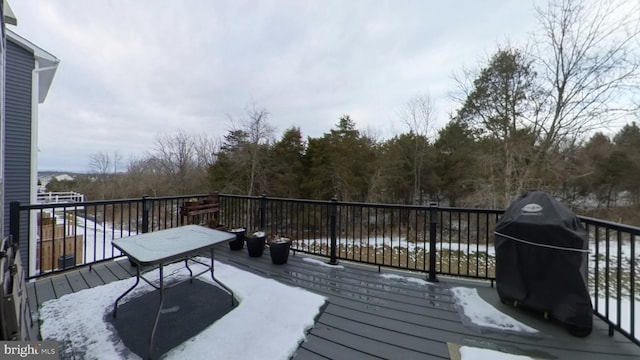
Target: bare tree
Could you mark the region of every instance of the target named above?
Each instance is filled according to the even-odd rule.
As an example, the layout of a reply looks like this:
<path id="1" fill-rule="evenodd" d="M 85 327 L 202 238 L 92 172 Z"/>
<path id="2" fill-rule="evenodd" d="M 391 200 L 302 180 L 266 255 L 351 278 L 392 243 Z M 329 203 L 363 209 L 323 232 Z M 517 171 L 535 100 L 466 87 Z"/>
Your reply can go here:
<path id="1" fill-rule="evenodd" d="M 99 152 L 90 154 L 89 157 L 89 164 L 90 172 L 95 174 L 104 175 L 108 174 L 109 170 L 111 169 L 112 163 L 111 159 L 108 153 L 100 151 Z"/>
<path id="2" fill-rule="evenodd" d="M 470 77 L 471 72 L 463 70 L 463 80 L 458 82 L 461 95 L 457 97 L 466 108 L 471 121 L 481 121 L 480 134 L 485 136 L 491 132 L 503 148 L 502 159 L 496 165 L 496 179 L 502 179 L 503 183 L 493 182 L 494 191 L 501 191 L 505 205 L 513 195 L 532 187 L 540 188 L 561 186 L 566 176 L 566 169 L 557 165 L 567 158 L 584 137 L 596 130 L 602 130 L 612 126 L 616 121 L 637 111 L 640 77 L 640 3 L 617 0 L 550 0 L 548 6 L 535 8 L 540 26 L 528 50 L 516 49 L 516 53 L 521 53 L 526 67 L 523 92 L 519 92 L 517 87 L 505 86 L 514 90 L 511 100 L 504 102 L 508 93 L 500 91 L 480 91 L 486 101 L 470 105 L 468 95 L 473 94 L 480 83 L 465 80 L 482 78 L 482 72 L 476 77 Z M 478 116 L 477 108 L 498 110 L 489 113 L 489 117 Z M 505 76 L 506 85 L 517 84 L 518 78 Z"/>
<path id="3" fill-rule="evenodd" d="M 535 8 L 542 31 L 534 37 L 534 46 L 545 93 L 540 106 L 541 112 L 535 122 L 540 131 L 541 147 L 546 150 L 563 143 L 571 144 L 591 131 L 607 127 L 615 120 L 638 107 L 632 102 L 633 94 L 637 95 L 640 76 L 639 44 L 640 34 L 640 3 L 614 0 L 556 0 L 550 2 L 546 8 Z"/>
<path id="4" fill-rule="evenodd" d="M 140 158 L 132 157 L 129 161 L 126 171 L 126 183 L 125 187 L 131 192 L 127 196 L 140 196 L 147 195 L 155 197 L 159 196 L 172 194 L 169 188 L 161 188 L 164 183 L 162 174 L 155 158 L 150 156 Z"/>
<path id="5" fill-rule="evenodd" d="M 118 151 L 114 151 L 113 158 L 109 153 L 100 151 L 89 155 L 89 162 L 90 172 L 94 173 L 97 184 L 99 188 L 100 199 L 106 199 L 107 185 L 111 184 L 111 198 L 115 198 L 115 192 L 116 188 L 115 175 L 117 174 L 118 168 L 117 167 L 122 158 Z"/>
<path id="6" fill-rule="evenodd" d="M 262 176 L 267 164 L 261 163 L 266 157 L 266 153 L 265 148 L 274 141 L 273 137 L 274 129 L 268 122 L 269 113 L 263 108 L 257 108 L 255 103 L 253 102 L 247 110 L 247 119 L 245 125 L 249 137 L 248 152 L 250 164 L 249 185 L 247 192 L 249 195 L 253 195 L 259 182 L 263 183 L 262 189 L 267 181 Z"/>
<path id="7" fill-rule="evenodd" d="M 200 135 L 195 139 L 195 143 L 196 163 L 198 167 L 205 169 L 212 165 L 215 161 L 215 154 L 220 151 L 220 142 L 209 137 L 205 135 Z"/>
<path id="8" fill-rule="evenodd" d="M 228 134 L 241 135 L 241 141 L 232 148 L 226 150 L 232 154 L 235 169 L 231 169 L 237 173 L 242 173 L 246 180 L 246 194 L 251 195 L 255 195 L 266 189 L 266 182 L 267 156 L 269 145 L 274 142 L 274 136 L 275 128 L 268 122 L 269 114 L 266 109 L 258 107 L 256 103 L 252 101 L 245 110 L 246 114 L 239 122 L 230 116 L 231 129 Z"/>
<path id="9" fill-rule="evenodd" d="M 193 180 L 190 176 L 196 167 L 196 149 L 194 138 L 180 129 L 177 134 L 173 135 L 166 134 L 157 136 L 155 140 L 155 147 L 153 151 L 150 155 L 153 160 L 159 167 L 161 172 L 167 176 L 175 192 L 179 194 L 185 194 Z"/>
<path id="10" fill-rule="evenodd" d="M 409 100 L 406 105 L 402 118 L 404 125 L 409 129 L 409 133 L 413 135 L 413 154 L 404 154 L 405 160 L 411 162 L 413 178 L 412 202 L 422 203 L 422 186 L 424 166 L 426 164 L 427 150 L 429 142 L 433 137 L 434 129 L 434 107 L 433 102 L 428 94 L 416 96 Z"/>

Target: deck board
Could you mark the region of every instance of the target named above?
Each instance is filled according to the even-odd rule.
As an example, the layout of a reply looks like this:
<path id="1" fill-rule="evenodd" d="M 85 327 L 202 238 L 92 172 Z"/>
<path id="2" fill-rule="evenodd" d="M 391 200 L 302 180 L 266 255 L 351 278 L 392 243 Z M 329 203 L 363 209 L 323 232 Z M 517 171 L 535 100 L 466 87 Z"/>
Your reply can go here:
<path id="1" fill-rule="evenodd" d="M 32 314 L 37 313 L 39 305 L 39 303 L 37 300 L 37 296 L 35 290 L 35 282 L 29 282 L 26 287 L 27 289 L 27 295 L 30 309 Z"/>
<path id="2" fill-rule="evenodd" d="M 360 332 L 355 333 L 346 331 L 340 327 L 328 326 L 320 321 L 313 329 L 311 333 L 326 340 L 344 345 L 348 344 L 351 349 L 370 355 L 374 355 L 386 359 L 393 359 L 414 360 L 424 359 L 427 354 L 409 349 L 384 341 L 383 338 L 363 336 L 364 331 L 371 330 L 363 327 Z M 439 344 L 434 350 L 441 353 L 445 356 L 447 351 L 446 344 Z"/>
<path id="3" fill-rule="evenodd" d="M 246 251 L 230 251 L 225 245 L 216 248 L 216 259 L 250 272 L 314 292 L 327 298 L 329 303 L 294 356 L 296 360 L 340 359 L 449 359 L 447 342 L 463 345 L 497 348 L 512 353 L 544 358 L 594 360 L 599 359 L 629 360 L 640 358 L 640 348 L 617 333 L 614 337 L 607 336 L 607 328 L 602 321 L 594 317 L 594 330 L 591 336 L 581 339 L 570 336 L 562 327 L 500 303 L 495 290 L 486 283 L 444 279 L 435 284 L 419 284 L 381 276 L 378 268 L 341 262 L 342 267 L 329 267 L 303 260 L 309 256 L 299 253 L 291 257 L 286 265 L 272 265 L 267 249 L 261 258 L 249 258 Z M 40 306 L 42 302 L 68 292 L 96 286 L 132 276 L 136 270 L 125 258 L 119 261 L 103 263 L 64 274 L 42 279 L 27 286 L 33 306 Z M 449 289 L 455 286 L 476 287 L 481 297 L 501 311 L 538 329 L 542 335 L 531 336 L 482 330 L 463 324 Z M 422 279 L 427 276 L 382 269 L 382 273 L 391 273 Z"/>
<path id="4" fill-rule="evenodd" d="M 129 274 L 129 276 L 133 276 L 136 275 L 136 269 L 134 265 L 127 259 L 126 258 L 122 258 L 114 262 L 117 264 Z"/>
<path id="5" fill-rule="evenodd" d="M 385 344 L 384 349 L 390 354 L 403 354 L 399 357 L 403 359 L 416 358 L 423 358 L 427 355 L 446 357 L 449 354 L 446 346 L 446 341 L 438 341 L 425 337 L 421 337 L 405 333 L 396 332 L 384 326 L 376 326 L 358 321 L 358 319 L 341 318 L 325 312 L 322 316 L 318 323 L 325 325 L 330 332 L 332 337 L 355 336 L 380 344 Z M 377 356 L 384 353 L 381 351 L 374 351 Z M 317 331 L 313 334 L 320 336 Z M 341 331 L 336 333 L 336 329 Z M 327 307 L 327 311 L 331 310 Z"/>
<path id="6" fill-rule="evenodd" d="M 67 294 L 71 293 L 75 292 L 74 291 L 67 280 L 67 276 L 57 276 L 51 278 L 52 286 L 55 293 L 55 297 L 58 298 Z"/>
<path id="7" fill-rule="evenodd" d="M 333 360 L 362 360 L 383 359 L 383 358 L 369 353 L 365 353 L 353 348 L 336 343 L 314 335 L 313 332 L 308 336 L 306 341 L 302 343 L 300 347 L 306 350 L 321 354 L 326 357 Z M 305 359 L 303 354 L 295 354 L 293 359 Z"/>
<path id="8" fill-rule="evenodd" d="M 300 359 L 309 360 L 320 360 L 331 359 L 326 357 L 325 357 L 310 351 L 302 347 L 300 347 L 296 352 L 296 358 Z"/>
<path id="9" fill-rule="evenodd" d="M 349 330 L 363 336 L 367 327 L 357 327 L 345 320 L 342 324 L 330 318 L 339 315 L 344 319 L 353 319 L 389 332 L 398 334 L 395 341 L 406 344 L 402 335 L 415 336 L 415 342 L 422 342 L 426 339 L 442 343 L 435 352 L 424 354 L 425 358 L 442 356 L 447 341 L 462 344 L 500 344 L 501 349 L 508 349 L 517 354 L 531 354 L 546 358 L 572 359 L 576 358 L 587 359 L 609 358 L 614 359 L 633 359 L 640 356 L 640 348 L 619 335 L 609 337 L 596 326 L 592 335 L 585 339 L 573 338 L 563 328 L 540 319 L 534 319 L 537 326 L 548 335 L 542 336 L 517 335 L 471 329 L 462 324 L 448 289 L 459 284 L 442 282 L 432 286 L 427 286 L 424 295 L 416 291 L 416 286 L 403 282 L 394 281 L 380 277 L 375 266 L 365 270 L 359 265 L 352 267 L 348 265 L 348 270 L 329 269 L 301 260 L 305 255 L 292 256 L 287 265 L 277 268 L 269 264 L 268 258 L 250 259 L 241 252 L 227 252 L 226 257 L 235 264 L 255 272 L 266 274 L 288 284 L 302 287 L 328 297 L 330 304 L 317 322 L 330 327 L 335 334 L 337 330 Z M 496 307 L 500 306 L 495 289 L 484 283 L 466 281 L 464 286 L 480 286 L 480 295 Z M 356 339 L 338 338 L 327 340 L 312 332 L 314 336 L 310 342 L 322 340 L 335 344 L 345 344 Z M 527 318 L 532 316 L 513 309 L 501 309 L 515 317 Z M 594 319 L 602 327 L 606 328 L 600 320 Z M 422 349 L 418 343 L 413 349 Z M 312 346 L 305 343 L 300 348 Z M 622 339 L 622 344 L 618 343 L 618 339 Z M 420 301 L 425 305 L 419 307 Z"/>
<path id="10" fill-rule="evenodd" d="M 77 292 L 81 290 L 89 288 L 89 286 L 85 280 L 82 276 L 79 271 L 75 271 L 73 272 L 69 272 L 65 274 L 66 278 L 74 292 Z"/>
<path id="11" fill-rule="evenodd" d="M 109 269 L 106 264 L 107 263 L 102 263 L 92 267 L 92 271 L 102 280 L 103 284 L 106 284 L 119 280 Z"/>
<path id="12" fill-rule="evenodd" d="M 96 267 L 86 267 L 79 270 L 78 271 L 78 272 L 82 277 L 89 287 L 94 287 L 102 285 L 106 284 L 105 283 L 98 275 L 96 271 L 93 269 Z"/>
<path id="13" fill-rule="evenodd" d="M 37 301 L 39 306 L 46 301 L 52 299 L 56 298 L 54 289 L 50 278 L 47 278 L 35 283 L 35 290 Z"/>
<path id="14" fill-rule="evenodd" d="M 125 270 L 120 264 L 122 262 L 120 259 L 119 261 L 109 262 L 105 264 L 105 267 L 110 270 L 113 275 L 119 280 L 128 278 L 135 274 L 136 273 L 133 274 Z"/>

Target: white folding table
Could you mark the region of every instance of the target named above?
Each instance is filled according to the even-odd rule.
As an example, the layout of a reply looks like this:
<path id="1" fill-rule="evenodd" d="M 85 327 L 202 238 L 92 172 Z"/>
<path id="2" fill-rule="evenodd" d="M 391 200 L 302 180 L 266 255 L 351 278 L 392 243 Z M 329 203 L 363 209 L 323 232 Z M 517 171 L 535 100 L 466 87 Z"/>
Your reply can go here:
<path id="1" fill-rule="evenodd" d="M 149 341 L 149 358 L 151 358 L 154 337 L 163 305 L 165 289 L 172 287 L 187 280 L 191 281 L 196 277 L 210 271 L 212 279 L 230 294 L 232 307 L 234 302 L 233 291 L 216 279 L 214 273 L 214 246 L 235 239 L 235 234 L 196 225 L 189 225 L 142 234 L 129 237 L 112 240 L 112 244 L 131 260 L 136 266 L 136 283 L 115 300 L 113 314 L 116 318 L 118 302 L 138 285 L 141 279 L 160 291 L 160 303 L 158 307 Z M 187 279 L 165 286 L 163 267 L 167 265 L 182 260 L 191 275 Z M 151 271 L 157 267 L 159 271 L 158 281 L 152 281 L 146 278 L 140 269 L 151 266 Z M 206 266 L 206 269 L 196 274 L 189 268 L 189 262 L 196 263 Z M 195 258 L 208 250 L 210 257 L 210 263 L 203 263 Z"/>

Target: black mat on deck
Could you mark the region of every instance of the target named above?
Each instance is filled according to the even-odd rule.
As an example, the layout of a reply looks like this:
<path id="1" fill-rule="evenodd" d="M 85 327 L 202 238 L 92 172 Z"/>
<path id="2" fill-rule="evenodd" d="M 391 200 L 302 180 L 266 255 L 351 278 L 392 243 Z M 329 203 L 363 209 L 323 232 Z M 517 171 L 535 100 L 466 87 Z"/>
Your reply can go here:
<path id="1" fill-rule="evenodd" d="M 220 288 L 196 279 L 192 283 L 186 282 L 165 290 L 165 298 L 154 340 L 153 357 L 158 358 L 163 354 L 197 334 L 233 309 L 237 302 L 231 307 L 231 296 Z M 110 313 L 107 320 L 113 324 L 123 342 L 131 351 L 144 359 L 148 358 L 149 339 L 160 299 L 159 291 L 155 290 L 123 304 L 119 304 L 116 318 Z"/>

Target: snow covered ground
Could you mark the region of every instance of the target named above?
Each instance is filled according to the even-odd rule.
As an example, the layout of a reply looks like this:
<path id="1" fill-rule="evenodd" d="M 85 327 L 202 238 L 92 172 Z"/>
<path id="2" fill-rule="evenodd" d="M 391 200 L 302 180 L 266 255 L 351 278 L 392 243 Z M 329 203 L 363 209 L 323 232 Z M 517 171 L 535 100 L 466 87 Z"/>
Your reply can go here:
<path id="1" fill-rule="evenodd" d="M 119 251 L 112 246 L 111 240 L 123 237 L 127 237 L 136 234 L 126 230 L 115 229 L 108 224 L 100 224 L 90 220 L 77 217 L 77 235 L 84 235 L 84 257 L 83 261 L 86 263 L 94 262 L 121 255 Z"/>
<path id="2" fill-rule="evenodd" d="M 305 337 L 305 331 L 314 325 L 314 319 L 325 302 L 326 298 L 298 288 L 287 286 L 273 280 L 264 278 L 222 263 L 215 262 L 216 277 L 232 289 L 240 302 L 237 307 L 197 335 L 168 352 L 165 359 L 288 359 Z M 113 327 L 106 319 L 116 298 L 132 285 L 135 279 L 131 278 L 70 294 L 45 302 L 40 310 L 41 332 L 43 340 L 70 341 L 77 356 L 90 359 L 121 359 L 125 350 L 125 346 Z M 179 263 L 165 267 L 165 271 L 177 280 L 188 277 L 188 271 Z M 124 298 L 124 302 L 153 290 L 149 284 L 141 283 L 135 290 Z M 280 311 L 265 311 L 265 309 L 282 307 L 286 298 L 287 317 Z M 210 275 L 206 273 L 199 278 L 213 285 Z M 124 359 L 140 359 L 134 353 Z M 191 267 L 196 272 L 200 266 L 195 264 Z M 278 334 L 275 342 L 270 334 Z M 230 344 L 240 344 L 245 346 L 230 346 Z"/>

